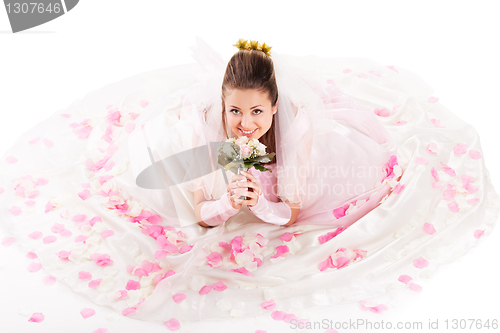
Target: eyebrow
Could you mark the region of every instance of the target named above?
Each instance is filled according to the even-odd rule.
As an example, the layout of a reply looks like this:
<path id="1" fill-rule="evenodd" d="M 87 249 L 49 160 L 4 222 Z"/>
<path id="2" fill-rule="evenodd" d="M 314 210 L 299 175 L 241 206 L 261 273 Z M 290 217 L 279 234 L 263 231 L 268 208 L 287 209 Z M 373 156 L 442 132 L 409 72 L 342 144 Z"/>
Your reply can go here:
<path id="1" fill-rule="evenodd" d="M 263 107 L 262 105 L 257 105 L 252 107 L 249 109 L 253 109 L 260 106 Z M 239 107 L 232 105 L 229 106 L 234 108 L 241 109 Z"/>

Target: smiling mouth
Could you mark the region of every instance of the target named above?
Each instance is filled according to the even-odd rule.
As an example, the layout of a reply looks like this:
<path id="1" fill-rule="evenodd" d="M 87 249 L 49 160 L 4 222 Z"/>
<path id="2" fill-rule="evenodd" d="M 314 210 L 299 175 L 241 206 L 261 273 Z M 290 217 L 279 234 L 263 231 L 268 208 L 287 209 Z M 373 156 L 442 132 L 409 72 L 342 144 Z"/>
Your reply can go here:
<path id="1" fill-rule="evenodd" d="M 257 129 L 255 129 L 252 131 L 244 131 L 240 128 L 239 127 L 240 132 L 246 135 L 249 135 L 254 133 Z"/>

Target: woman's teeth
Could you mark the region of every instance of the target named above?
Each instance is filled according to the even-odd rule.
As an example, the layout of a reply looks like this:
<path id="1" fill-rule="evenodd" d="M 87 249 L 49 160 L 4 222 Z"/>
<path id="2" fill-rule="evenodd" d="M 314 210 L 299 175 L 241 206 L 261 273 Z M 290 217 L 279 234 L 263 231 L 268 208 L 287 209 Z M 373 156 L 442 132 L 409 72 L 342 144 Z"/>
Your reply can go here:
<path id="1" fill-rule="evenodd" d="M 245 134 L 250 134 L 256 131 L 256 129 L 252 131 L 243 131 L 241 128 L 240 131 Z"/>

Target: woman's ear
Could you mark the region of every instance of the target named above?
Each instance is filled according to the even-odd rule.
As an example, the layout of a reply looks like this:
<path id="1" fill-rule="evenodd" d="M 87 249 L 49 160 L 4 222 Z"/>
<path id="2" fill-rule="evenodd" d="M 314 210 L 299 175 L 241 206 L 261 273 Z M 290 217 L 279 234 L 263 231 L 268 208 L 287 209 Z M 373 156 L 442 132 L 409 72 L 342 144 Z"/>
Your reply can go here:
<path id="1" fill-rule="evenodd" d="M 277 111 L 279 99 L 279 96 L 278 96 L 275 107 L 273 107 L 273 113 L 274 115 Z"/>

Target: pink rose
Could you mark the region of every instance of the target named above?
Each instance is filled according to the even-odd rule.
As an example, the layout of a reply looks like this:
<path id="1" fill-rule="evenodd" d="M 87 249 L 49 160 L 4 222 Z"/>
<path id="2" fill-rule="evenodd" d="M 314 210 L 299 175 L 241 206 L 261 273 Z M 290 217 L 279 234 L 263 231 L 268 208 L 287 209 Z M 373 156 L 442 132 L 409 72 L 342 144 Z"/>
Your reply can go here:
<path id="1" fill-rule="evenodd" d="M 241 146 L 240 147 L 240 152 L 243 159 L 250 157 L 251 153 L 252 153 L 252 149 L 247 145 L 243 145 Z"/>

